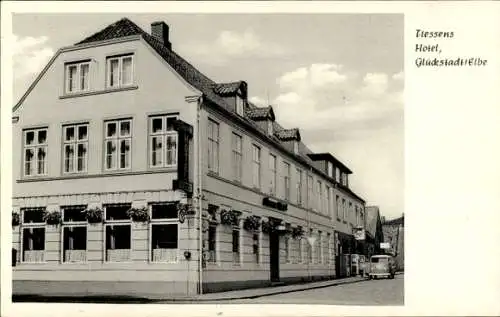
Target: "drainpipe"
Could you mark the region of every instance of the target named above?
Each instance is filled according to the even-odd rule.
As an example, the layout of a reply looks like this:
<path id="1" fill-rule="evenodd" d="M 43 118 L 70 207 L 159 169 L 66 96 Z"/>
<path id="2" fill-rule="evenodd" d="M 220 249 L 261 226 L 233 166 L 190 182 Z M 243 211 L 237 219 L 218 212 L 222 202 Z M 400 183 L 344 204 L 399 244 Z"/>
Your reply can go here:
<path id="1" fill-rule="evenodd" d="M 202 213 L 202 202 L 203 198 L 202 191 L 202 171 L 201 148 L 200 118 L 201 107 L 203 100 L 203 96 L 200 96 L 197 103 L 196 118 L 196 150 L 197 154 L 196 157 L 197 173 L 196 177 L 197 183 L 196 189 L 197 205 L 199 221 L 199 254 L 198 258 L 199 288 L 199 294 L 203 294 L 203 288 L 202 290 L 203 282 L 203 233 L 202 220 L 203 222 Z"/>

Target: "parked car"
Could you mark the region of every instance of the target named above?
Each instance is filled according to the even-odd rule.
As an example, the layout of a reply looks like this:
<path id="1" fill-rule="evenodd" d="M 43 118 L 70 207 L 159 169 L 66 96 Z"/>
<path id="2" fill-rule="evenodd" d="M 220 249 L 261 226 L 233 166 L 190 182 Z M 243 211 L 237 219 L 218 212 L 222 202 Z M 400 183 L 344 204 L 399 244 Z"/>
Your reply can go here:
<path id="1" fill-rule="evenodd" d="M 369 279 L 375 279 L 380 277 L 384 277 L 392 279 L 394 278 L 396 268 L 394 258 L 390 255 L 374 255 L 370 258 L 370 262 Z"/>

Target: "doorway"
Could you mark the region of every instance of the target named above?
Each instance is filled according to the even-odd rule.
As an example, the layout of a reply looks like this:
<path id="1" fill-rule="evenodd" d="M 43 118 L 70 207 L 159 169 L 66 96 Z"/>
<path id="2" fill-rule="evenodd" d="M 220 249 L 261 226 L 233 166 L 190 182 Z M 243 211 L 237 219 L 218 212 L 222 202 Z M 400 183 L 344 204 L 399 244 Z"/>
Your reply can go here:
<path id="1" fill-rule="evenodd" d="M 280 278 L 279 273 L 280 252 L 279 247 L 279 236 L 277 232 L 273 231 L 272 230 L 269 234 L 270 258 L 270 276 L 271 282 L 279 282 Z"/>

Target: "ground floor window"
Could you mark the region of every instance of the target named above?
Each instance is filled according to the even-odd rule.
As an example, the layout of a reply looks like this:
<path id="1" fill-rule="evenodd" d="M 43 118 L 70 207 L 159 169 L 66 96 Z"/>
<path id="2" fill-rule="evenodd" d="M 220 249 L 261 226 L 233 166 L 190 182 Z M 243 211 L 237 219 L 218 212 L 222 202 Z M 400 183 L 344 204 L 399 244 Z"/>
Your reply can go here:
<path id="1" fill-rule="evenodd" d="M 216 252 L 217 248 L 216 244 L 217 236 L 217 228 L 216 224 L 209 224 L 208 231 L 208 257 L 207 261 L 211 263 L 216 263 L 217 261 L 217 256 Z"/>
<path id="2" fill-rule="evenodd" d="M 105 206 L 105 230 L 106 252 L 106 261 L 111 262 L 119 262 L 130 261 L 131 257 L 131 221 L 127 213 L 131 206 L 130 204 L 119 204 L 115 205 L 109 205 Z"/>
<path id="3" fill-rule="evenodd" d="M 298 240 L 298 263 L 304 263 L 304 255 L 305 257 L 304 247 L 305 239 L 302 239 Z"/>
<path id="4" fill-rule="evenodd" d="M 260 263 L 260 232 L 256 232 L 254 233 L 253 234 L 253 250 L 254 262 L 256 263 Z"/>
<path id="5" fill-rule="evenodd" d="M 27 208 L 21 210 L 22 224 L 22 243 L 21 247 L 22 253 L 22 262 L 45 262 L 45 235 L 46 231 L 45 226 L 45 222 L 43 218 L 45 208 Z"/>
<path id="6" fill-rule="evenodd" d="M 151 233 L 151 261 L 156 262 L 177 262 L 178 258 L 178 237 L 179 235 L 177 202 L 165 202 L 161 203 L 154 203 L 150 205 L 151 217 L 151 223 L 150 227 Z"/>
<path id="7" fill-rule="evenodd" d="M 290 244 L 290 238 L 287 236 L 285 236 L 284 239 L 284 245 L 285 259 L 286 263 L 290 263 L 291 261 Z"/>
<path id="8" fill-rule="evenodd" d="M 63 262 L 85 262 L 87 253 L 87 222 L 83 212 L 87 206 L 69 206 L 62 208 L 63 214 L 63 224 L 62 228 L 63 234 Z"/>
<path id="9" fill-rule="evenodd" d="M 232 248 L 233 260 L 233 264 L 240 264 L 240 232 L 239 228 L 233 228 L 232 231 Z"/>
<path id="10" fill-rule="evenodd" d="M 153 262 L 177 262 L 178 244 L 178 224 L 151 224 L 152 248 L 152 258 Z"/>
<path id="11" fill-rule="evenodd" d="M 322 264 L 324 263 L 323 240 L 323 236 L 321 231 L 318 232 L 317 244 L 318 252 L 317 251 L 318 259 L 318 263 Z"/>

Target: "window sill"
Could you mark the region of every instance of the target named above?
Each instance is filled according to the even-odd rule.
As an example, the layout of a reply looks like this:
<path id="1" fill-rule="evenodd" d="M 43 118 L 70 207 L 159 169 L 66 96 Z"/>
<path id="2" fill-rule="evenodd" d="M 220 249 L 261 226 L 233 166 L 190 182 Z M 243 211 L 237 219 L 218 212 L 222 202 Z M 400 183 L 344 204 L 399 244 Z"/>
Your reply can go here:
<path id="1" fill-rule="evenodd" d="M 59 95 L 59 99 L 64 99 L 80 97 L 95 95 L 110 93 L 122 91 L 134 90 L 138 89 L 138 85 L 131 85 L 122 87 L 114 88 L 107 88 L 103 90 L 89 91 L 74 93 L 65 93 L 64 95 L 60 96 Z"/>

